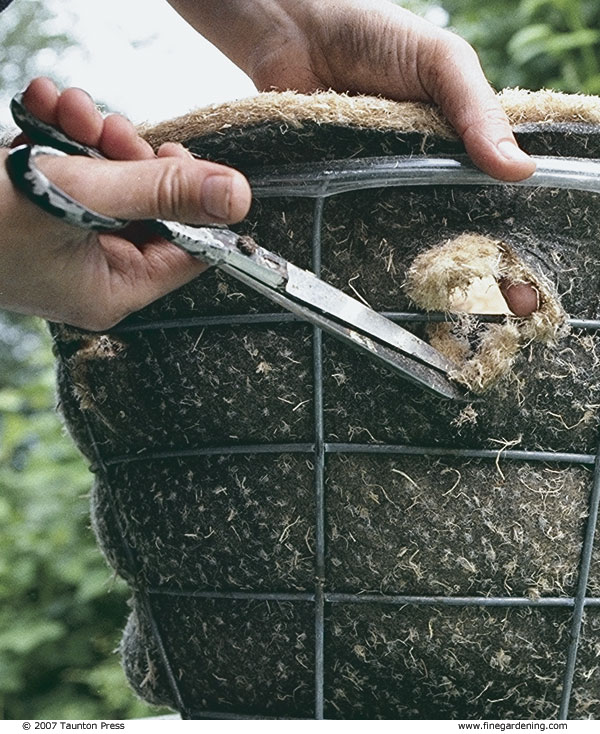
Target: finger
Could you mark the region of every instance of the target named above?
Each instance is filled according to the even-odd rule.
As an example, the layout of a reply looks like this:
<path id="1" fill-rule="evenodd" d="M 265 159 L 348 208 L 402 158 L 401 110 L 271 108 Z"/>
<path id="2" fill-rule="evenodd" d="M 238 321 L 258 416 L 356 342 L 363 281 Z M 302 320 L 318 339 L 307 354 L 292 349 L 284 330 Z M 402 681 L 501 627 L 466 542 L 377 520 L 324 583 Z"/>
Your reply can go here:
<path id="1" fill-rule="evenodd" d="M 194 158 L 190 152 L 183 145 L 179 143 L 168 142 L 162 144 L 157 151 L 157 157 L 177 157 L 188 160 Z"/>
<path id="2" fill-rule="evenodd" d="M 87 207 L 106 215 L 128 219 L 161 218 L 199 224 L 206 223 L 229 223 L 238 221 L 246 215 L 251 201 L 250 187 L 244 176 L 236 171 L 216 163 L 172 156 L 138 161 L 106 161 L 73 156 L 65 158 L 45 156 L 38 161 L 40 167 L 53 182 Z"/>
<path id="3" fill-rule="evenodd" d="M 58 99 L 56 113 L 58 125 L 65 133 L 81 143 L 91 146 L 98 147 L 102 136 L 104 121 L 93 100 L 84 90 L 76 88 L 69 88 L 61 93 Z"/>
<path id="4" fill-rule="evenodd" d="M 75 293 L 93 293 L 95 298 L 81 297 L 74 303 L 68 299 L 61 307 L 59 320 L 94 331 L 102 331 L 108 329 L 131 313 L 136 311 L 201 274 L 208 266 L 169 242 L 156 238 L 136 246 L 116 234 L 103 234 L 98 239 L 99 248 L 95 251 L 97 267 L 92 270 L 88 268 L 89 260 L 84 264 L 86 268 L 80 272 Z"/>
<path id="5" fill-rule="evenodd" d="M 121 115 L 110 115 L 105 118 L 101 115 L 91 97 L 83 90 L 76 88 L 69 88 L 61 94 L 51 80 L 41 77 L 32 81 L 24 94 L 24 102 L 29 111 L 43 121 L 61 128 L 66 134 L 83 143 L 99 148 L 106 157 L 123 160 L 135 160 L 154 157 L 151 146 L 139 136 L 132 123 Z"/>
<path id="6" fill-rule="evenodd" d="M 54 83 L 49 79 L 45 77 L 40 77 L 33 80 L 28 86 L 23 95 L 23 101 L 29 112 L 42 121 L 48 124 L 56 126 L 58 124 L 57 111 L 57 104 L 59 96 L 59 92 Z"/>
<path id="7" fill-rule="evenodd" d="M 12 148 L 18 147 L 18 146 L 30 144 L 29 138 L 23 133 L 17 135 L 11 143 L 10 146 Z"/>
<path id="8" fill-rule="evenodd" d="M 98 147 L 106 157 L 118 160 L 138 160 L 154 158 L 154 153 L 151 146 L 139 136 L 133 124 L 126 118 L 118 114 L 110 114 L 104 120 L 103 127 Z"/>
<path id="9" fill-rule="evenodd" d="M 117 235 L 102 235 L 100 241 L 113 277 L 118 280 L 121 287 L 121 298 L 125 299 L 125 309 L 136 310 L 159 297 L 182 285 L 206 270 L 210 266 L 191 256 L 175 245 L 157 237 L 150 237 L 144 242 L 131 247 Z"/>
<path id="10" fill-rule="evenodd" d="M 515 315 L 523 317 L 529 316 L 539 308 L 539 294 L 536 288 L 530 283 L 514 283 L 506 278 L 499 279 L 499 288 L 508 306 Z"/>
<path id="11" fill-rule="evenodd" d="M 426 77 L 430 87 L 428 91 L 463 140 L 466 150 L 476 165 L 493 177 L 509 181 L 521 180 L 531 175 L 535 169 L 535 162 L 518 147 L 506 115 L 483 73 L 476 53 L 466 42 L 453 34 L 445 32 L 438 39 L 432 54 L 427 57 Z"/>

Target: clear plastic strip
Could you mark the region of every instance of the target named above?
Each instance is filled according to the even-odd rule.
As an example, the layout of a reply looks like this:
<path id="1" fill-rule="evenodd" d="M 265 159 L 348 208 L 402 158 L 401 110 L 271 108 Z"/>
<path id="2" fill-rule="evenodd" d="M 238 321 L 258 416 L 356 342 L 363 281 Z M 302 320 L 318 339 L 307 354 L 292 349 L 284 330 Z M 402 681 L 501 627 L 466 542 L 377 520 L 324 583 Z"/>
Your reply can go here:
<path id="1" fill-rule="evenodd" d="M 449 185 L 506 185 L 507 182 L 490 177 L 472 164 L 467 156 L 395 156 L 294 164 L 246 172 L 255 198 L 278 197 L 324 197 L 357 190 L 398 186 Z M 514 186 L 561 188 L 600 193 L 600 161 L 594 159 L 541 156 L 532 156 L 538 166 L 536 172 L 527 179 L 509 183 Z"/>

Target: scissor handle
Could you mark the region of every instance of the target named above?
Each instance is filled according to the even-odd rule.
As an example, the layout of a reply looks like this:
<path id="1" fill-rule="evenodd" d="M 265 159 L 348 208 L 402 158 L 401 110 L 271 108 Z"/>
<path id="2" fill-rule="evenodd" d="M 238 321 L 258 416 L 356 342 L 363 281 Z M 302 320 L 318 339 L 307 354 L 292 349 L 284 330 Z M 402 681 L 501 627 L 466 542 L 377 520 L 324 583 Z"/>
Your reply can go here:
<path id="1" fill-rule="evenodd" d="M 96 148 L 82 144 L 70 138 L 59 129 L 41 120 L 28 111 L 23 102 L 23 93 L 18 93 L 11 100 L 10 107 L 13 119 L 34 145 L 23 145 L 11 151 L 6 162 L 7 172 L 13 184 L 31 201 L 45 211 L 75 226 L 98 231 L 114 231 L 126 227 L 130 221 L 101 214 L 85 206 L 57 186 L 41 171 L 36 162 L 37 157 L 41 155 L 63 156 L 68 155 L 78 155 L 100 159 L 105 158 Z"/>
<path id="2" fill-rule="evenodd" d="M 397 370 L 405 377 L 446 398 L 459 398 L 463 394 L 444 374 L 450 367 L 429 345 L 422 343 L 425 354 L 415 360 L 414 343 L 421 341 L 397 326 L 392 327 L 403 334 L 404 350 L 399 346 L 397 338 L 379 343 L 380 329 L 372 339 L 372 327 L 362 331 L 354 327 L 353 318 L 362 305 L 307 272 L 300 281 L 295 277 L 293 289 L 289 273 L 303 273 L 278 255 L 260 247 L 250 238 L 218 226 L 193 227 L 182 223 L 159 220 L 143 220 L 152 230 L 208 264 L 216 265 L 280 305 L 312 322 Z M 117 231 L 127 226 L 131 221 L 103 215 L 88 208 L 58 187 L 39 168 L 35 160 L 41 155 L 80 155 L 96 158 L 106 158 L 96 149 L 73 141 L 60 130 L 39 120 L 25 108 L 21 93 L 13 99 L 11 106 L 13 117 L 33 143 L 48 142 L 51 147 L 37 144 L 21 146 L 10 153 L 6 162 L 8 173 L 14 185 L 43 210 L 75 226 L 97 231 Z M 315 297 L 315 290 L 321 292 L 326 287 L 330 300 Z M 405 337 L 410 337 L 411 348 L 407 353 Z M 331 309 L 341 298 L 343 308 Z"/>
<path id="3" fill-rule="evenodd" d="M 10 153 L 6 166 L 13 184 L 33 202 L 47 212 L 76 226 L 98 231 L 114 231 L 126 227 L 130 221 L 104 215 L 89 209 L 55 185 L 42 173 L 36 163 L 38 155 L 78 155 L 100 159 L 107 159 L 97 148 L 79 143 L 69 137 L 59 129 L 40 120 L 27 109 L 23 102 L 23 93 L 18 93 L 12 99 L 10 105 L 12 117 L 34 145 L 17 148 Z M 235 256 L 239 235 L 220 225 L 208 225 L 196 227 L 165 220 L 143 220 L 145 225 L 165 239 L 177 245 L 192 255 L 213 266 L 227 259 L 228 249 Z"/>
<path id="4" fill-rule="evenodd" d="M 70 138 L 58 128 L 42 121 L 31 113 L 25 106 L 23 102 L 23 93 L 18 93 L 11 99 L 10 108 L 14 120 L 31 142 L 36 145 L 49 146 L 70 155 L 78 155 L 101 159 L 105 157 L 97 148 L 80 143 Z"/>
<path id="5" fill-rule="evenodd" d="M 13 184 L 31 201 L 45 211 L 75 226 L 96 231 L 114 231 L 122 229 L 130 224 L 130 221 L 101 214 L 83 205 L 52 182 L 41 170 L 35 162 L 40 155 L 65 156 L 69 154 L 53 147 L 24 145 L 11 150 L 6 161 L 6 169 Z"/>

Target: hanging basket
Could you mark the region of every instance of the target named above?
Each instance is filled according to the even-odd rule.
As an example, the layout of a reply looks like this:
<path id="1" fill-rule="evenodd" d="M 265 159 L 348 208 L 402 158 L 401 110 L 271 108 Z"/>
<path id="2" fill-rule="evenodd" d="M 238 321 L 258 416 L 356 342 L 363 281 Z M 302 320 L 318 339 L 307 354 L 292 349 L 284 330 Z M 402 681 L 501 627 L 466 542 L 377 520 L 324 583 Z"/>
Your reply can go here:
<path id="1" fill-rule="evenodd" d="M 600 486 L 594 474 L 600 402 L 598 331 L 600 324 L 600 200 L 594 192 L 502 186 L 419 185 L 256 199 L 239 231 L 400 322 L 457 360 L 457 377 L 473 389 L 465 403 L 440 400 L 290 315 L 215 269 L 103 334 L 54 325 L 61 405 L 70 431 L 96 473 L 92 504 L 93 525 L 107 560 L 132 588 L 132 611 L 122 642 L 123 663 L 133 688 L 147 701 L 169 705 L 187 717 L 379 718 L 402 719 L 600 717 L 600 561 L 593 537 Z M 177 139 L 200 156 L 233 165 L 252 175 L 265 168 L 390 156 L 458 154 L 464 152 L 446 123 L 430 107 L 324 93 L 310 96 L 268 93 L 235 104 L 212 107 L 144 131 L 152 145 Z M 537 155 L 600 157 L 600 103 L 597 99 L 546 93 L 511 92 L 502 97 L 524 149 Z M 487 252 L 492 279 L 515 266 L 538 286 L 541 312 L 532 318 L 460 316 L 428 312 L 423 283 L 455 296 L 476 274 L 454 286 L 436 279 L 458 263 L 458 275 Z"/>

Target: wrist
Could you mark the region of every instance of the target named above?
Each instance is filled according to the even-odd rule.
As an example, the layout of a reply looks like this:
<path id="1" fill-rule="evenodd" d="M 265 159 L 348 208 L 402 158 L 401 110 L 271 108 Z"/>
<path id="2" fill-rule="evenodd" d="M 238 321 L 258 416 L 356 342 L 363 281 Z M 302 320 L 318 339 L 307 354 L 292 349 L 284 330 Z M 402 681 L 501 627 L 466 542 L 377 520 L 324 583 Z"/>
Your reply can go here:
<path id="1" fill-rule="evenodd" d="M 301 37 L 305 37 L 310 27 L 317 27 L 321 4 L 315 0 L 251 0 L 228 0 L 204 0 L 201 4 L 194 0 L 167 0 L 179 14 L 241 69 L 254 80 L 265 59 L 279 54 L 285 48 L 297 43 Z"/>

